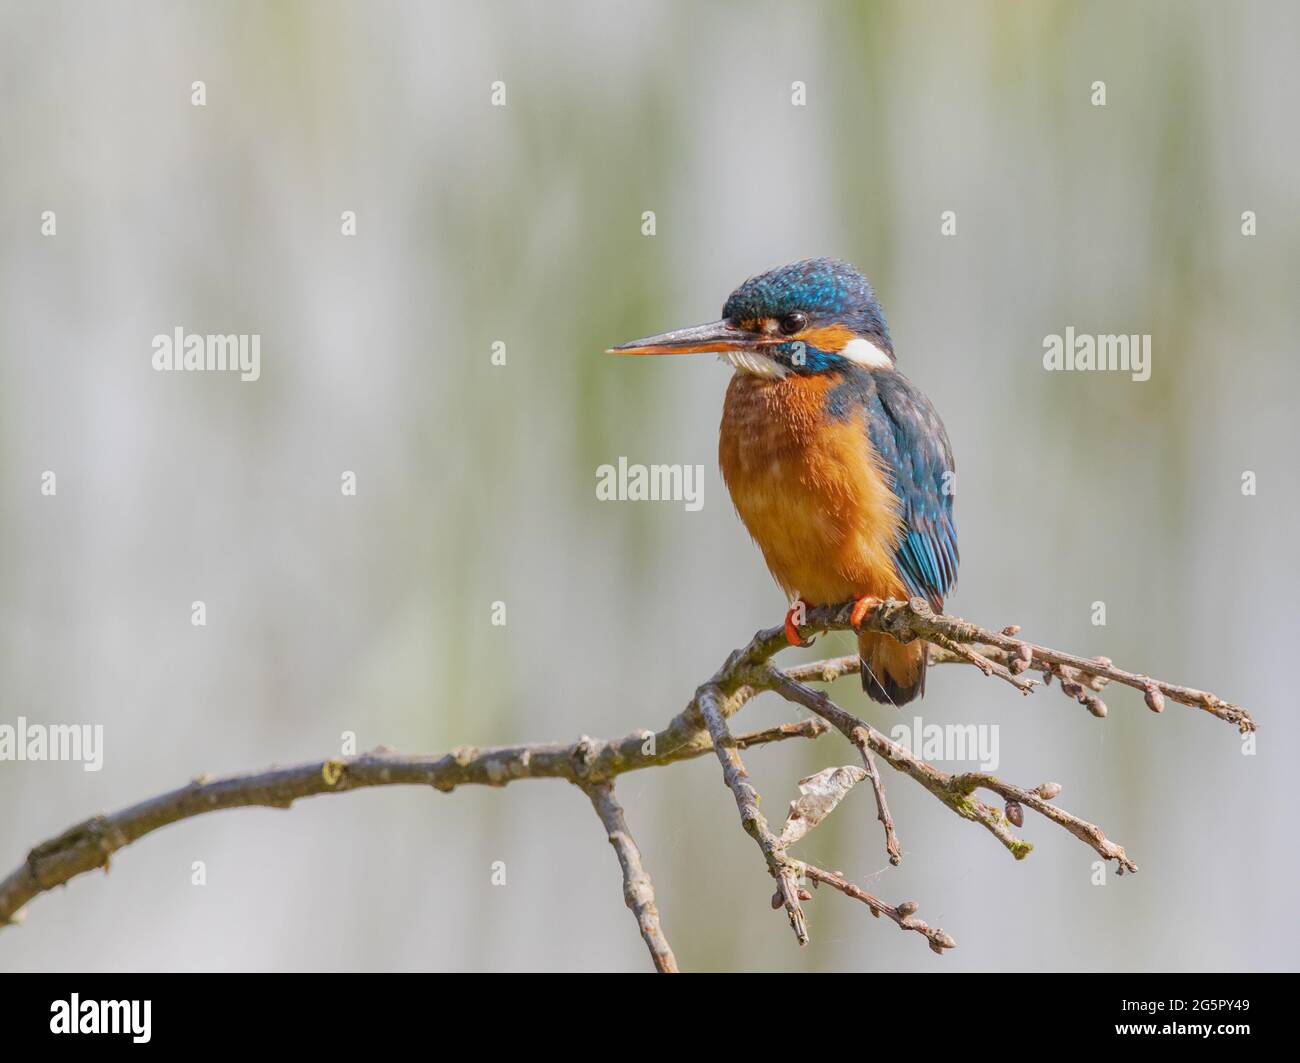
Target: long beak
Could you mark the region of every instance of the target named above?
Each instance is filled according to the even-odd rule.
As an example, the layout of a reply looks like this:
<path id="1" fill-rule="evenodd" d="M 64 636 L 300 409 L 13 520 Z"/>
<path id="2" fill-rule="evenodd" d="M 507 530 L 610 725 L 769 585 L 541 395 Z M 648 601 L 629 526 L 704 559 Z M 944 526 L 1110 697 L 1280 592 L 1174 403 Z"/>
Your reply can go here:
<path id="1" fill-rule="evenodd" d="M 693 327 L 671 331 L 639 339 L 608 349 L 606 353 L 629 355 L 688 354 L 749 349 L 765 342 L 765 337 L 736 327 L 727 321 L 723 320 Z"/>

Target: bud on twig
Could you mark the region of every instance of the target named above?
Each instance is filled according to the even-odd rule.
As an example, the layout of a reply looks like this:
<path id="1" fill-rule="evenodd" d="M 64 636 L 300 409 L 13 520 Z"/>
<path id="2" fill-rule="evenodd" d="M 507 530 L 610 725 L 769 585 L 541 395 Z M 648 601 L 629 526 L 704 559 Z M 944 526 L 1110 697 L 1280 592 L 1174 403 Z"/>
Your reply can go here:
<path id="1" fill-rule="evenodd" d="M 1150 710 L 1156 713 L 1163 712 L 1165 706 L 1164 697 L 1161 691 L 1153 683 L 1146 686 L 1145 691 L 1145 700 L 1147 705 Z"/>
<path id="2" fill-rule="evenodd" d="M 1037 787 L 1035 792 L 1044 800 L 1052 800 L 1060 794 L 1063 788 L 1060 784 L 1053 782 L 1046 782 Z"/>
<path id="3" fill-rule="evenodd" d="M 1010 670 L 1014 675 L 1019 675 L 1029 668 L 1032 663 L 1032 651 L 1027 643 L 1020 643 L 1010 661 Z"/>
<path id="4" fill-rule="evenodd" d="M 1005 807 L 1005 813 L 1008 820 L 1017 828 L 1023 827 L 1024 818 L 1023 809 L 1020 803 L 1014 800 L 1007 800 Z"/>

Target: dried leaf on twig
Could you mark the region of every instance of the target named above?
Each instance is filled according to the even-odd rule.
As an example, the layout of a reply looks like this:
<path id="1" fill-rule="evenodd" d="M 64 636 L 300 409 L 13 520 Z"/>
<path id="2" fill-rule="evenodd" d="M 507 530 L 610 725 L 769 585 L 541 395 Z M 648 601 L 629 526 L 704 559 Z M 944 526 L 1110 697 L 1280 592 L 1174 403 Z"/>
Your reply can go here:
<path id="1" fill-rule="evenodd" d="M 790 810 L 780 837 L 783 846 L 787 846 L 799 840 L 825 818 L 856 784 L 867 778 L 867 772 L 860 766 L 850 766 L 828 768 L 799 781 L 800 797 L 790 803 Z"/>

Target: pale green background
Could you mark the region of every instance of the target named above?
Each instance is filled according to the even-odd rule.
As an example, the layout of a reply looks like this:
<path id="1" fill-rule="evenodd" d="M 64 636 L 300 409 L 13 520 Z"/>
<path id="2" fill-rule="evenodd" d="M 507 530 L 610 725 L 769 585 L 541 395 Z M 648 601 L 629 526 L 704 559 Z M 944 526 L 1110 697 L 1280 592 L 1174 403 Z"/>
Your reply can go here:
<path id="1" fill-rule="evenodd" d="M 958 454 L 962 578 L 953 611 L 1243 701 L 1261 721 L 1259 755 L 1243 758 L 1233 729 L 1189 708 L 1151 715 L 1134 692 L 1114 692 L 1104 723 L 1051 691 L 1027 700 L 970 670 L 937 671 L 921 710 L 927 720 L 1001 724 L 1002 775 L 1028 785 L 1060 781 L 1063 805 L 1103 825 L 1141 865 L 1140 875 L 1093 887 L 1090 851 L 1031 813 L 1024 830 L 1038 849 L 1022 864 L 906 779 L 886 773 L 906 860 L 888 870 L 869 792 L 857 791 L 799 853 L 850 874 L 890 901 L 912 898 L 960 944 L 942 959 L 855 904 L 823 892 L 809 905 L 812 945 L 799 951 L 712 760 L 635 774 L 618 785 L 681 963 L 691 969 L 1021 970 L 1294 967 L 1296 950 L 1295 744 L 1296 446 L 1300 17 L 1291 3 L 465 4 L 4 3 L 0 31 L 0 718 L 105 724 L 106 768 L 0 763 L 0 874 L 74 820 L 212 774 L 335 754 L 341 731 L 407 751 L 621 733 L 665 722 L 728 653 L 785 606 L 728 503 L 714 460 L 725 369 L 709 359 L 618 361 L 600 351 L 634 335 L 709 319 L 746 275 L 810 254 L 849 257 L 871 275 L 886 308 L 902 366 L 936 402 Z M 647 969 L 611 852 L 582 794 L 547 781 L 451 794 L 400 788 L 212 816 L 164 830 L 30 908 L 27 926 L 0 933 L 0 969 Z M 152 372 L 150 340 L 174 328 L 263 335 L 262 381 Z M 1153 379 L 1042 372 L 1042 339 L 1065 329 L 1153 335 Z M 595 501 L 595 467 L 618 459 L 706 465 L 705 509 Z M 854 759 L 840 740 L 749 753 L 769 813 L 778 817 L 801 774 Z M 882 727 L 897 719 L 845 681 L 835 690 Z M 770 695 L 744 712 L 751 727 L 791 717 Z M 358 472 L 359 497 L 340 497 L 341 470 Z M 191 600 L 207 601 L 208 627 L 190 627 Z M 38 494 L 44 469 L 58 472 L 57 499 Z M 359 236 L 338 235 L 346 209 L 359 212 Z M 1241 211 L 1258 212 L 1259 236 L 1240 235 Z M 494 80 L 508 83 L 508 107 L 488 106 Z M 940 237 L 941 211 L 957 211 L 958 235 Z M 190 886 L 191 861 L 207 861 L 208 886 Z M 488 624 L 495 599 L 508 602 L 508 627 Z M 194 79 L 208 83 L 207 108 L 189 105 Z M 642 211 L 657 211 L 658 236 L 639 235 Z M 495 339 L 508 343 L 508 367 L 488 364 Z M 808 107 L 790 106 L 793 80 L 807 82 Z M 58 237 L 38 232 L 46 209 L 58 211 Z M 1107 82 L 1108 106 L 1089 104 L 1094 80 Z M 1089 623 L 1094 600 L 1108 604 L 1106 628 Z M 1240 494 L 1245 469 L 1258 473 L 1258 496 Z M 500 859 L 509 885 L 488 885 Z"/>

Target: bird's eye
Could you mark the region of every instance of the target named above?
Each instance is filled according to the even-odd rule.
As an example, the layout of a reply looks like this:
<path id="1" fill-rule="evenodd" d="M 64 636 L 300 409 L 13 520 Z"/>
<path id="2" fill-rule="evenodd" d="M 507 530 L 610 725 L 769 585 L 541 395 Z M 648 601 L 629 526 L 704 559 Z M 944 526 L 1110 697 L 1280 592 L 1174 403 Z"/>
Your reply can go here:
<path id="1" fill-rule="evenodd" d="M 807 324 L 807 315 L 801 312 L 794 312 L 782 317 L 779 321 L 779 327 L 781 332 L 786 335 L 792 335 L 801 331 Z"/>

